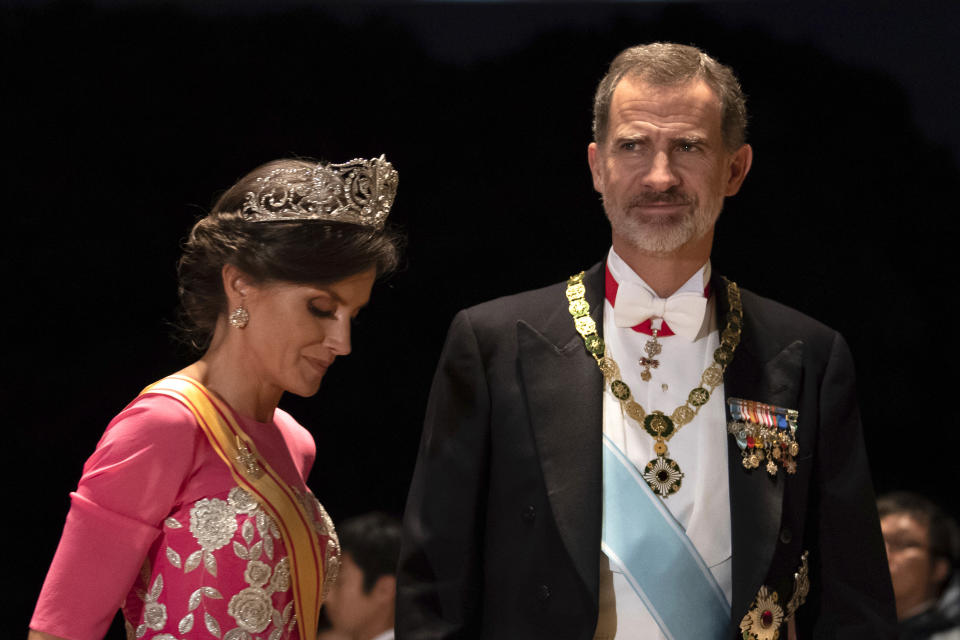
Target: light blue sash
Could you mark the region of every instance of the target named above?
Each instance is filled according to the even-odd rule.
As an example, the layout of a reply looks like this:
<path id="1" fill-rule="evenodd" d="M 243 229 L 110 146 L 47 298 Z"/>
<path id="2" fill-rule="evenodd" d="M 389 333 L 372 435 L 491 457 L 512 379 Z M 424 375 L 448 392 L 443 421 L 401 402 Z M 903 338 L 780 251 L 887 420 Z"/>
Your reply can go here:
<path id="1" fill-rule="evenodd" d="M 669 511 L 652 491 L 634 466 L 608 437 L 604 434 L 602 548 L 612 562 L 617 564 L 666 637 L 671 640 L 709 640 L 725 638 L 730 618 L 730 609 L 722 590 L 692 543 Z"/>

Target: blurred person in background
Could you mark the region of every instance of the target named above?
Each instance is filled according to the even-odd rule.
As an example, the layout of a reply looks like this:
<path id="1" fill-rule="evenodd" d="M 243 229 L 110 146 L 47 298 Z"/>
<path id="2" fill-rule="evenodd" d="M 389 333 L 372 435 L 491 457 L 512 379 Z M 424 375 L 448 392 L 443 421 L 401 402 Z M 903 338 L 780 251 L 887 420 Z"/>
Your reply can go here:
<path id="1" fill-rule="evenodd" d="M 878 507 L 894 591 L 900 640 L 960 640 L 960 574 L 955 570 L 960 556 L 960 536 L 956 522 L 937 505 L 919 494 L 908 492 L 895 492 L 879 497 Z"/>
<path id="2" fill-rule="evenodd" d="M 347 520 L 339 528 L 342 553 L 340 574 L 325 603 L 325 611 L 334 632 L 344 634 L 352 640 L 393 640 L 396 586 L 396 568 L 400 552 L 401 532 L 399 521 L 382 513 L 371 513 Z"/>

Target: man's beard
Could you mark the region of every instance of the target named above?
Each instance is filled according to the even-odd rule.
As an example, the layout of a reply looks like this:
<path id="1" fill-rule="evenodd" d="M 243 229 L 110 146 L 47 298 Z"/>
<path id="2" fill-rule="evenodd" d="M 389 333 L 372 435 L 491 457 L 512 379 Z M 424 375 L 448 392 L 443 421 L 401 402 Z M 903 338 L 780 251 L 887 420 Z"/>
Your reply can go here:
<path id="1" fill-rule="evenodd" d="M 632 196 L 624 208 L 611 214 L 611 208 L 604 198 L 604 208 L 614 234 L 624 240 L 630 245 L 645 252 L 663 254 L 674 252 L 690 241 L 703 237 L 713 226 L 722 206 L 722 196 L 702 207 L 698 196 L 672 190 Z M 639 207 L 652 204 L 663 204 L 686 205 L 686 210 L 680 213 L 648 215 L 639 213 Z"/>

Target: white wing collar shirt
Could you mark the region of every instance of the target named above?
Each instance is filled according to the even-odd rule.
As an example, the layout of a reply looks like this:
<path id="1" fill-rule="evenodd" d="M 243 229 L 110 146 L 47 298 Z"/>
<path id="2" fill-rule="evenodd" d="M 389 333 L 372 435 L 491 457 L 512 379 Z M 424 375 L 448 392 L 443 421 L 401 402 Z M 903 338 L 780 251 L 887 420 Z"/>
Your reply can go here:
<path id="1" fill-rule="evenodd" d="M 669 416 L 677 406 L 684 405 L 689 392 L 699 385 L 702 373 L 713 361 L 713 354 L 719 343 L 715 296 L 703 297 L 711 269 L 709 261 L 669 298 L 664 301 L 610 248 L 607 265 L 618 286 L 616 305 L 604 300 L 603 335 L 608 351 L 618 363 L 622 378 L 628 385 L 634 398 L 648 413 L 659 409 Z M 662 501 L 686 533 L 717 580 L 729 603 L 732 591 L 731 535 L 724 394 L 722 384 L 713 391 L 711 399 L 691 422 L 680 429 L 668 443 L 669 457 L 677 461 L 684 475 L 679 492 Z M 611 575 L 606 569 L 609 560 L 601 553 L 601 616 L 596 638 L 623 640 L 666 638 L 614 562 L 609 561 Z M 655 458 L 654 441 L 640 425 L 624 414 L 619 402 L 606 387 L 603 400 L 603 431 L 642 474 L 646 463 Z M 647 355 L 643 348 L 651 336 L 632 329 L 638 316 L 635 305 L 648 306 L 655 312 L 650 324 L 659 330 L 664 313 L 669 318 L 668 326 L 676 334 L 657 338 L 662 347 L 649 381 L 642 381 L 640 360 Z"/>

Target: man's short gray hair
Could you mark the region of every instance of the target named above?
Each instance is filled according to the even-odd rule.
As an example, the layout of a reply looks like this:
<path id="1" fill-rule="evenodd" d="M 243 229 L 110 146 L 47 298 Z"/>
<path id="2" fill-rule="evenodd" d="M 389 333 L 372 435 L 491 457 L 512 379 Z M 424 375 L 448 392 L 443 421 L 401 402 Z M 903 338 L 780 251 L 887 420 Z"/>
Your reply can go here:
<path id="1" fill-rule="evenodd" d="M 740 148 L 746 140 L 746 100 L 739 83 L 732 70 L 696 47 L 671 43 L 659 42 L 626 48 L 612 62 L 607 73 L 598 85 L 594 101 L 593 135 L 596 142 L 601 143 L 605 141 L 609 124 L 609 115 L 613 94 L 620 81 L 625 77 L 636 78 L 655 86 L 672 86 L 681 85 L 693 80 L 702 79 L 716 94 L 720 101 L 722 117 L 722 133 L 725 146 L 731 152 Z"/>

